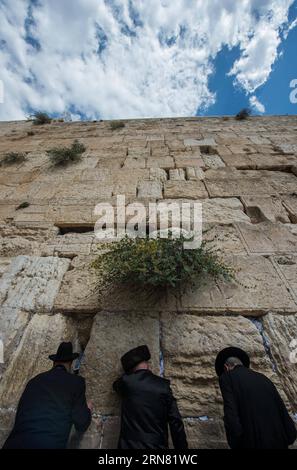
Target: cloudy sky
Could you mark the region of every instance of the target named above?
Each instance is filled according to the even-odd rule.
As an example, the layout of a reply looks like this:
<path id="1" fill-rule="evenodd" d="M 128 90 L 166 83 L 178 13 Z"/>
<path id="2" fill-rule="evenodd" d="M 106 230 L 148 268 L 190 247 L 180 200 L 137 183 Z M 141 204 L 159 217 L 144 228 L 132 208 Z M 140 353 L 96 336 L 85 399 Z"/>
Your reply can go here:
<path id="1" fill-rule="evenodd" d="M 54 116 L 71 115 L 73 119 L 109 119 L 120 118 L 233 114 L 245 106 L 250 106 L 255 113 L 278 114 L 297 114 L 297 104 L 290 102 L 290 82 L 297 77 L 297 0 L 0 0 L 0 78 L 3 90 L 3 101 L 0 105 L 0 120 L 23 119 L 35 110 L 43 110 Z"/>

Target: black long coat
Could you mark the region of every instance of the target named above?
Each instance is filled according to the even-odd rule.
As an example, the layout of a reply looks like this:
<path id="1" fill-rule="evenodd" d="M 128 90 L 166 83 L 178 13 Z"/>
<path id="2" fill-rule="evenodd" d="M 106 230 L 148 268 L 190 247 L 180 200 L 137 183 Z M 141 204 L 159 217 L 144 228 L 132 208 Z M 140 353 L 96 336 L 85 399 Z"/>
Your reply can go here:
<path id="1" fill-rule="evenodd" d="M 148 370 L 140 370 L 128 375 L 125 374 L 113 384 L 114 390 L 119 393 L 122 399 L 121 428 L 118 447 L 120 449 L 164 449 L 168 448 L 168 424 L 170 429 L 173 444 L 176 449 L 187 449 L 188 446 L 183 423 L 174 397 L 171 390 L 169 380 L 157 376 Z"/>
<path id="2" fill-rule="evenodd" d="M 67 372 L 63 366 L 58 366 L 48 371 L 40 374 L 29 381 L 20 399 L 16 415 L 14 427 L 3 448 L 17 449 L 26 448 L 66 448 L 72 424 L 78 432 L 84 432 L 88 427 L 91 421 L 91 413 L 87 405 L 85 395 L 85 380 L 81 377 Z"/>
<path id="3" fill-rule="evenodd" d="M 295 441 L 296 437 L 296 428 L 275 386 L 268 378 L 261 374 L 241 366 L 237 366 L 233 371 L 223 373 L 220 378 L 220 386 L 224 402 L 224 419 L 227 438 L 230 447 L 234 449 L 285 449 Z"/>

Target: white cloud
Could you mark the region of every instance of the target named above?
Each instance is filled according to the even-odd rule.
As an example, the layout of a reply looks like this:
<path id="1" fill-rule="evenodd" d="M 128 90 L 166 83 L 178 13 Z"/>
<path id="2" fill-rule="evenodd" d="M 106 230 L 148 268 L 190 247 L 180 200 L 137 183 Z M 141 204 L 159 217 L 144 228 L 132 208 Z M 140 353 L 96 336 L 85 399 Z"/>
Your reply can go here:
<path id="1" fill-rule="evenodd" d="M 258 99 L 254 94 L 253 96 L 251 96 L 249 100 L 250 104 L 251 107 L 256 111 L 260 113 L 264 113 L 265 111 L 265 107 Z"/>
<path id="2" fill-rule="evenodd" d="M 277 58 L 277 49 L 280 42 L 280 29 L 287 27 L 288 9 L 294 0 L 174 0 L 74 0 L 3 0 L 0 4 L 1 31 L 0 36 L 0 78 L 4 82 L 5 102 L 0 105 L 0 119 L 19 119 L 24 117 L 29 109 L 41 109 L 50 112 L 63 113 L 66 109 L 74 114 L 81 112 L 89 118 L 140 117 L 193 115 L 197 109 L 207 108 L 216 100 L 208 85 L 208 80 L 213 70 L 213 61 L 223 46 L 240 48 L 240 56 L 230 71 L 238 84 L 251 94 L 268 79 L 273 64 Z"/>

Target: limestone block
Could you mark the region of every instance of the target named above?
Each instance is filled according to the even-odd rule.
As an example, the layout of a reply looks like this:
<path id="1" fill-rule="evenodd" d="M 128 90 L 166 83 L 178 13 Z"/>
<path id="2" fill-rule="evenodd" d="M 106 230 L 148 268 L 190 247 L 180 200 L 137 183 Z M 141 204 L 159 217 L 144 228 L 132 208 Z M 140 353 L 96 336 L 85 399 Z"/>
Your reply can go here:
<path id="1" fill-rule="evenodd" d="M 297 193 L 294 194 L 289 196 L 286 196 L 282 199 L 283 203 L 283 204 L 289 215 L 290 221 L 295 224 L 297 224 Z"/>
<path id="2" fill-rule="evenodd" d="M 247 253 L 245 246 L 242 240 L 238 231 L 234 225 L 228 224 L 221 225 L 204 223 L 203 226 L 203 240 L 207 242 L 207 247 L 213 249 L 223 257 L 227 255 L 234 254 L 239 254 L 243 255 Z"/>
<path id="3" fill-rule="evenodd" d="M 175 164 L 174 165 L 174 160 L 171 156 L 167 155 L 163 155 L 165 156 L 155 157 L 149 157 L 146 162 L 147 168 L 161 168 L 165 169 L 174 168 Z"/>
<path id="4" fill-rule="evenodd" d="M 151 350 L 152 358 L 152 369 L 155 373 L 159 374 L 159 322 L 157 317 L 149 316 L 149 314 L 136 313 L 114 313 L 102 311 L 95 316 L 90 339 L 86 348 L 81 369 L 81 373 L 86 379 L 88 386 L 88 397 L 94 401 L 94 412 L 102 414 L 114 414 L 119 411 L 119 401 L 117 395 L 112 389 L 112 384 L 115 379 L 120 376 L 122 372 L 120 362 L 120 357 L 130 349 L 142 344 L 147 344 Z"/>
<path id="5" fill-rule="evenodd" d="M 70 185 L 65 184 L 55 195 L 55 200 L 58 201 L 60 205 L 67 204 L 85 204 L 91 201 L 99 201 L 111 197 L 112 193 L 112 189 L 111 184 L 98 182 L 93 184 L 83 183 L 72 184 Z"/>
<path id="6" fill-rule="evenodd" d="M 268 221 L 255 224 L 238 223 L 237 226 L 247 246 L 250 253 L 257 254 L 289 253 L 297 253 L 297 236 L 291 233 L 289 229 L 283 223 L 273 223 Z"/>
<path id="7" fill-rule="evenodd" d="M 154 180 L 162 182 L 165 182 L 167 179 L 167 174 L 165 170 L 161 168 L 150 168 L 149 173 L 149 178 L 150 180 Z"/>
<path id="8" fill-rule="evenodd" d="M 82 434 L 77 432 L 73 430 L 68 443 L 67 448 L 72 449 L 77 449 L 75 448 L 84 449 L 99 449 L 101 444 L 102 438 L 103 427 L 104 423 L 101 417 L 93 416 L 91 423 L 89 427 L 86 432 Z"/>
<path id="9" fill-rule="evenodd" d="M 103 434 L 101 444 L 101 449 L 117 449 L 120 430 L 120 417 L 114 416 L 112 416 L 105 419 L 103 425 Z"/>
<path id="10" fill-rule="evenodd" d="M 0 339 L 3 345 L 4 361 L 3 363 L 0 363 L 0 378 L 1 380 L 4 371 L 8 366 L 9 362 L 11 359 L 13 353 L 18 345 L 24 331 L 28 323 L 30 318 L 30 314 L 17 308 L 13 308 L 4 306 L 0 306 Z"/>
<path id="11" fill-rule="evenodd" d="M 195 313 L 215 312 L 218 313 L 231 312 L 246 315 L 257 316 L 270 311 L 277 311 L 285 313 L 295 312 L 297 306 L 287 289 L 285 284 L 278 274 L 271 261 L 263 256 L 243 256 L 238 255 L 224 257 L 226 263 L 235 269 L 235 275 L 236 281 L 229 282 L 225 281 L 216 281 L 206 278 L 200 281 L 197 286 L 182 293 L 180 309 L 185 312 L 189 311 Z"/>
<path id="12" fill-rule="evenodd" d="M 186 179 L 189 180 L 195 180 L 193 181 L 200 180 L 204 180 L 205 176 L 205 175 L 204 171 L 200 168 L 188 167 L 186 167 Z"/>
<path id="13" fill-rule="evenodd" d="M 297 413 L 297 369 L 296 364 L 297 360 L 297 356 L 296 352 L 297 348 L 297 314 L 293 315 L 284 316 L 277 313 L 270 313 L 263 318 L 263 323 L 265 335 L 268 340 L 271 355 L 281 382 L 292 407 L 293 412 Z"/>
<path id="14" fill-rule="evenodd" d="M 217 176 L 211 175 L 210 179 L 210 172 L 206 172 L 205 184 L 211 197 L 229 197 L 251 195 L 265 195 L 278 194 L 278 191 L 264 178 L 259 174 L 258 178 L 253 175 L 243 174 L 237 170 L 238 173 L 230 172 L 229 177 L 227 173 L 223 173 L 221 170 L 212 170 L 217 172 Z"/>
<path id="15" fill-rule="evenodd" d="M 246 222 L 250 222 L 249 217 L 244 213 L 244 209 L 242 204 L 239 199 L 235 198 L 213 198 L 202 201 L 203 221 L 209 223 L 226 224 L 233 223 L 239 221 Z"/>
<path id="16" fill-rule="evenodd" d="M 0 409 L 0 447 L 1 449 L 12 429 L 14 423 L 15 417 L 15 410 L 11 409 Z"/>
<path id="17" fill-rule="evenodd" d="M 187 198 L 194 199 L 203 198 L 207 198 L 208 196 L 207 192 L 204 185 L 202 181 L 168 181 L 164 183 L 164 198 Z"/>
<path id="18" fill-rule="evenodd" d="M 254 169 L 256 168 L 256 164 L 252 162 L 251 158 L 250 160 L 250 155 L 246 154 L 236 154 L 229 152 L 231 153 L 225 153 L 220 155 L 225 164 L 229 167 L 233 167 L 239 169 Z"/>
<path id="19" fill-rule="evenodd" d="M 146 162 L 145 158 L 136 156 L 129 155 L 125 160 L 124 164 L 124 168 L 145 168 L 146 166 Z"/>
<path id="20" fill-rule="evenodd" d="M 187 167 L 204 168 L 205 166 L 205 164 L 202 158 L 194 156 L 184 157 L 180 157 L 182 156 L 176 157 L 175 155 L 174 159 L 176 168 L 183 168 Z"/>
<path id="21" fill-rule="evenodd" d="M 202 157 L 205 165 L 207 168 L 211 168 L 215 169 L 219 168 L 224 167 L 226 166 L 222 159 L 221 159 L 219 155 L 203 155 Z"/>
<path id="22" fill-rule="evenodd" d="M 58 292 L 63 277 L 69 266 L 69 260 L 56 257 L 18 256 L 12 262 L 8 270 L 5 271 L 1 279 L 0 288 L 0 300 L 3 306 L 33 312 L 50 312 L 53 306 L 54 300 Z"/>
<path id="23" fill-rule="evenodd" d="M 185 139 L 184 141 L 184 145 L 187 146 L 210 146 L 217 145 L 215 139 L 210 137 L 211 138 L 206 138 L 201 140 L 193 139 Z"/>
<path id="24" fill-rule="evenodd" d="M 163 352 L 165 376 L 171 380 L 171 384 L 183 416 L 206 416 L 210 418 L 216 418 L 223 415 L 221 394 L 214 367 L 215 359 L 218 352 L 225 347 L 237 345 L 250 354 L 252 367 L 266 374 L 270 377 L 274 377 L 271 363 L 265 352 L 261 336 L 255 325 L 249 320 L 240 316 L 239 317 L 199 316 L 168 313 L 161 316 L 162 330 L 161 348 Z"/>
<path id="25" fill-rule="evenodd" d="M 85 255 L 79 255 L 71 263 L 70 268 L 64 276 L 58 293 L 55 299 L 54 306 L 54 312 L 71 313 L 96 313 L 100 308 L 100 290 L 98 276 L 95 270 L 91 267 L 91 263 L 94 257 Z"/>
<path id="26" fill-rule="evenodd" d="M 52 367 L 52 363 L 48 358 L 49 354 L 55 353 L 61 341 L 72 341 L 76 349 L 78 345 L 75 324 L 71 318 L 60 315 L 56 315 L 52 316 L 35 314 L 30 321 L 17 348 L 11 358 L 0 383 L 0 408 L 16 407 L 21 394 L 27 382 L 36 375 Z"/>
<path id="27" fill-rule="evenodd" d="M 241 198 L 241 199 L 247 213 L 253 222 L 256 223 L 260 221 L 264 221 L 288 223 L 290 222 L 290 220 L 280 198 L 272 196 L 245 196 Z"/>
<path id="28" fill-rule="evenodd" d="M 169 179 L 173 181 L 181 181 L 185 180 L 185 173 L 183 168 L 178 168 L 180 169 L 170 169 L 169 172 Z"/>
<path id="29" fill-rule="evenodd" d="M 262 176 L 262 180 L 264 177 L 269 183 L 274 190 L 279 194 L 287 194 L 296 193 L 297 187 L 297 176 L 292 173 L 288 173 L 281 171 L 270 171 L 262 170 L 261 172 Z"/>
<path id="30" fill-rule="evenodd" d="M 184 419 L 185 430 L 187 435 L 188 444 L 190 449 L 224 449 L 228 448 L 223 421 L 222 419 L 203 417 L 201 418 L 192 418 Z"/>
<path id="31" fill-rule="evenodd" d="M 42 247 L 42 256 L 58 256 L 62 258 L 72 258 L 79 255 L 86 255 L 90 254 L 91 246 L 95 239 L 95 235 L 93 231 L 83 233 L 67 233 L 63 235 L 58 235 L 46 241 Z"/>
<path id="32" fill-rule="evenodd" d="M 274 263 L 275 263 L 276 267 L 284 278 L 289 288 L 293 294 L 297 302 L 297 255 L 287 255 L 285 256 L 276 256 L 272 258 Z M 296 237 L 297 236 L 297 232 L 295 232 Z"/>
<path id="33" fill-rule="evenodd" d="M 251 164 L 250 166 L 257 169 L 270 170 L 278 170 L 283 171 L 281 170 L 289 171 L 291 167 L 296 161 L 296 157 L 291 155 L 279 155 L 275 154 L 257 153 L 255 154 L 249 154 L 248 157 Z"/>
<path id="34" fill-rule="evenodd" d="M 138 197 L 143 198 L 155 198 L 157 199 L 162 198 L 162 186 L 161 182 L 157 181 L 149 181 L 143 180 L 145 181 L 140 181 L 138 185 Z"/>

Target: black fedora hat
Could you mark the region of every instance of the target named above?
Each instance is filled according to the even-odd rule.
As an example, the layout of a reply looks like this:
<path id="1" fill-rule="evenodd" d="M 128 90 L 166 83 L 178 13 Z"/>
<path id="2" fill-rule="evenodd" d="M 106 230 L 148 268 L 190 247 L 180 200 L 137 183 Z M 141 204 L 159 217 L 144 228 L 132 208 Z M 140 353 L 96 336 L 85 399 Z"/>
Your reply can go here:
<path id="1" fill-rule="evenodd" d="M 250 363 L 250 359 L 247 353 L 241 349 L 236 347 L 227 347 L 219 352 L 216 358 L 215 365 L 215 369 L 218 376 L 222 375 L 224 371 L 224 365 L 227 359 L 231 357 L 235 357 L 241 360 L 242 364 L 246 367 L 249 368 Z"/>
<path id="2" fill-rule="evenodd" d="M 73 353 L 73 347 L 71 342 L 61 342 L 59 346 L 56 354 L 50 355 L 49 354 L 49 359 L 55 362 L 69 362 L 79 357 L 79 353 Z"/>
<path id="3" fill-rule="evenodd" d="M 126 373 L 129 372 L 136 366 L 143 361 L 149 361 L 151 357 L 151 355 L 149 349 L 146 345 L 141 345 L 131 350 L 126 353 L 121 357 L 121 361 L 123 368 Z"/>

